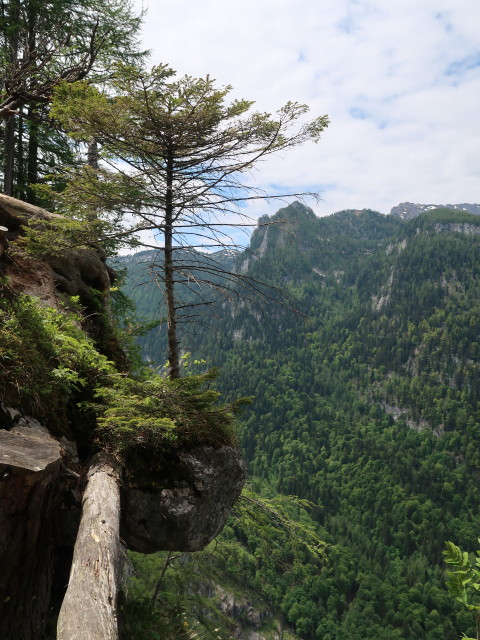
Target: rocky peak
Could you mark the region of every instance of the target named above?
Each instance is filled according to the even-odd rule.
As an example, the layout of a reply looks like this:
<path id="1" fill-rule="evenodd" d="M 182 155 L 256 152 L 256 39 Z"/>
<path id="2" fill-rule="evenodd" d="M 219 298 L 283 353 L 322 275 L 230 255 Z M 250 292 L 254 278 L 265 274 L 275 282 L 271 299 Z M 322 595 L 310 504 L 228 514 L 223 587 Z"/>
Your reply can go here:
<path id="1" fill-rule="evenodd" d="M 414 218 L 421 214 L 434 209 L 442 208 L 453 209 L 461 211 L 466 211 L 475 214 L 480 214 L 480 204 L 470 204 L 466 203 L 460 204 L 421 204 L 405 202 L 391 208 L 390 215 L 396 216 L 406 220 Z"/>

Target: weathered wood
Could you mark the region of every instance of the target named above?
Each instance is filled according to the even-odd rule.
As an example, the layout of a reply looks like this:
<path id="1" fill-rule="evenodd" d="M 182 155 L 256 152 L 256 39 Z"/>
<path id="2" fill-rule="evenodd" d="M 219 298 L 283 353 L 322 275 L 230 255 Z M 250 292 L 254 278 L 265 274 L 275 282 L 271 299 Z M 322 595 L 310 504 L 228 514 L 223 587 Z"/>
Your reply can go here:
<path id="1" fill-rule="evenodd" d="M 84 494 L 82 516 L 76 541 L 68 588 L 59 615 L 57 630 L 57 640 L 118 640 L 117 598 L 121 577 L 124 556 L 119 539 L 120 505 L 119 471 L 112 464 L 98 457 L 89 469 L 87 483 Z"/>

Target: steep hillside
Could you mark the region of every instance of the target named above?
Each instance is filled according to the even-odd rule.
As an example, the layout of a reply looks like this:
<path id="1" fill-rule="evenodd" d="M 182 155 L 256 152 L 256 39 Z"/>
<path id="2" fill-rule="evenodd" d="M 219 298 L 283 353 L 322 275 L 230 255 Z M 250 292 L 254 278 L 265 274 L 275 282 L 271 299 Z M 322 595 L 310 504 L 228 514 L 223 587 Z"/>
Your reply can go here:
<path id="1" fill-rule="evenodd" d="M 195 551 L 203 548 L 218 534 L 241 491 L 246 472 L 232 424 L 235 406 L 218 404 L 218 394 L 209 388 L 211 376 L 193 376 L 180 380 L 167 380 L 146 368 L 132 372 L 121 344 L 121 337 L 110 310 L 112 273 L 101 250 L 65 233 L 69 219 L 0 194 L 0 568 L 0 637 L 4 640 L 103 638 L 119 639 L 120 596 L 127 549 L 145 554 L 162 550 Z"/>
<path id="2" fill-rule="evenodd" d="M 304 638 L 372 640 L 398 639 L 454 640 L 471 625 L 467 617 L 451 603 L 443 585 L 442 547 L 449 538 L 473 550 L 480 528 L 480 459 L 479 454 L 480 344 L 480 218 L 465 212 L 435 209 L 408 222 L 369 211 L 345 212 L 320 220 L 298 204 L 279 212 L 276 217 L 288 220 L 287 234 L 270 225 L 255 231 L 250 252 L 239 257 L 239 267 L 263 280 L 288 288 L 305 318 L 281 307 L 269 306 L 261 315 L 257 304 L 223 302 L 223 317 L 211 320 L 214 331 L 201 333 L 193 354 L 221 367 L 220 386 L 227 393 L 256 396 L 244 417 L 242 442 L 253 476 L 280 493 L 293 494 L 309 499 L 322 536 L 336 547 L 327 566 L 292 585 L 283 585 L 275 601 L 285 620 Z"/>
<path id="3" fill-rule="evenodd" d="M 286 292 L 296 294 L 296 287 L 316 291 L 329 282 L 337 282 L 354 259 L 368 255 L 402 226 L 402 221 L 370 210 L 340 212 L 330 217 L 317 218 L 311 210 L 297 202 L 278 211 L 274 216 L 261 218 L 260 226 L 253 232 L 249 248 L 243 252 L 226 251 L 208 255 L 194 254 L 193 261 L 214 260 L 218 265 L 280 288 Z M 138 339 L 144 358 L 163 366 L 166 340 L 164 320 L 165 310 L 160 287 L 155 282 L 155 269 L 151 264 L 159 258 L 157 251 L 145 251 L 134 255 L 115 258 L 114 267 L 125 272 L 123 291 L 134 301 L 139 319 L 147 325 L 160 320 L 160 325 Z M 205 287 L 202 292 L 213 304 L 197 323 L 185 323 L 183 343 L 186 350 L 195 349 L 208 338 L 209 330 L 215 328 L 232 334 L 237 324 L 239 332 L 243 330 L 241 318 L 250 314 L 245 304 L 231 304 L 223 297 L 217 296 L 212 288 Z M 254 308 L 264 307 L 267 315 L 281 312 L 281 306 L 269 307 L 268 301 L 273 298 L 303 310 L 312 302 L 309 291 L 295 296 L 295 300 L 286 300 L 272 290 L 261 288 L 266 298 L 264 305 L 261 298 L 252 298 Z M 180 285 L 180 295 L 186 303 L 195 301 L 194 296 Z"/>

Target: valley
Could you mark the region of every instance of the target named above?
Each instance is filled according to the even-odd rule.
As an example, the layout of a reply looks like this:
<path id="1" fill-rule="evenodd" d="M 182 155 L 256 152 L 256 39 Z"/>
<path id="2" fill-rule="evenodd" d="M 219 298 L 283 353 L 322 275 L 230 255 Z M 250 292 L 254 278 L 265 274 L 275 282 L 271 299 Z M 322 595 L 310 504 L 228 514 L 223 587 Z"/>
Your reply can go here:
<path id="1" fill-rule="evenodd" d="M 237 255 L 234 268 L 272 286 L 288 290 L 290 304 L 281 306 L 242 299 L 218 298 L 207 323 L 182 333 L 182 343 L 193 359 L 221 369 L 217 387 L 229 401 L 242 396 L 255 396 L 240 418 L 240 436 L 253 487 L 264 496 L 295 495 L 312 503 L 309 512 L 297 511 L 294 517 L 314 522 L 319 536 L 329 545 L 321 564 L 306 553 L 294 560 L 286 543 L 284 553 L 271 553 L 257 535 L 234 524 L 227 528 L 222 539 L 239 562 L 213 556 L 207 565 L 217 581 L 236 586 L 253 605 L 265 608 L 291 632 L 302 638 L 328 640 L 457 639 L 461 633 L 473 633 L 473 617 L 455 604 L 445 587 L 442 551 L 447 540 L 474 551 L 480 528 L 479 402 L 480 398 L 480 305 L 479 216 L 454 209 L 431 209 L 409 220 L 368 210 L 344 211 L 322 219 L 297 202 L 267 220 L 279 224 L 256 228 L 247 251 Z M 130 274 L 124 290 L 135 300 L 139 316 L 149 320 L 162 316 L 160 291 L 135 285 L 138 256 L 120 258 Z M 163 366 L 165 342 L 161 325 L 139 340 L 146 358 Z M 236 636 L 249 638 L 247 631 L 237 630 Z"/>

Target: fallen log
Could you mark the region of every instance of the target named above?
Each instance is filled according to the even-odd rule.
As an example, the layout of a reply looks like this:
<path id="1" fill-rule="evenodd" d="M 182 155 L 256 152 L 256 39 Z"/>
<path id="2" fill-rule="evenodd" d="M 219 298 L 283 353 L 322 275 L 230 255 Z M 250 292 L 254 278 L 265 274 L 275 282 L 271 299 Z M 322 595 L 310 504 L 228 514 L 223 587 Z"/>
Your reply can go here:
<path id="1" fill-rule="evenodd" d="M 67 591 L 61 607 L 57 628 L 57 640 L 117 640 L 119 636 L 118 628 L 117 599 L 125 556 L 119 540 L 120 506 L 120 470 L 105 458 L 97 457 L 90 466 L 87 476 L 87 484 L 84 492 L 82 515 L 74 549 L 73 559 Z"/>

